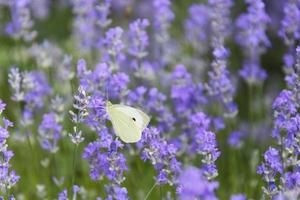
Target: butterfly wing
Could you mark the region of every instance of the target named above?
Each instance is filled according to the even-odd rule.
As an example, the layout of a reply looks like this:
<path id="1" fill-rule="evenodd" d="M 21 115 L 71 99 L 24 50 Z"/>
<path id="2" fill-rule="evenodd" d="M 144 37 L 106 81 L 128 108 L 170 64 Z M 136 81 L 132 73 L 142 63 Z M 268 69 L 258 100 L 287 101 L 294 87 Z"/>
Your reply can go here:
<path id="1" fill-rule="evenodd" d="M 113 104 L 108 104 L 107 108 L 107 112 L 113 125 L 113 127 L 116 133 L 121 139 L 123 141 L 127 143 L 131 143 L 139 141 L 141 139 L 141 135 L 143 131 L 147 126 L 149 124 L 150 120 L 149 116 L 140 110 L 138 109 L 132 108 L 132 107 L 119 104 L 111 105 Z"/>

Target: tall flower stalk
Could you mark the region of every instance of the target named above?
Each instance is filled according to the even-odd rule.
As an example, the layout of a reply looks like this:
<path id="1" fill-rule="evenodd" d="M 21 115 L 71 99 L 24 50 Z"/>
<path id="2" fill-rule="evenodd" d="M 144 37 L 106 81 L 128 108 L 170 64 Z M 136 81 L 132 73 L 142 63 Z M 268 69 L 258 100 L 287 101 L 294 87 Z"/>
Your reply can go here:
<path id="1" fill-rule="evenodd" d="M 210 0 L 209 5 L 211 9 L 211 27 L 212 31 L 211 46 L 213 50 L 213 61 L 211 65 L 211 69 L 209 70 L 208 75 L 209 80 L 206 86 L 208 93 L 216 102 L 220 104 L 225 117 L 233 117 L 238 113 L 237 107 L 233 100 L 233 97 L 235 92 L 235 88 L 230 77 L 230 73 L 227 68 L 227 64 L 229 55 L 230 55 L 229 50 L 225 46 L 225 42 L 228 37 L 230 33 L 230 9 L 232 5 L 232 0 Z"/>
<path id="2" fill-rule="evenodd" d="M 300 80 L 300 47 L 297 47 L 296 52 L 296 62 L 293 68 L 294 73 L 290 75 L 294 78 L 288 83 L 292 84 L 291 89 L 283 89 L 274 101 L 272 106 L 274 111 L 274 122 L 273 137 L 275 137 L 277 141 L 277 148 L 268 148 L 270 149 L 264 153 L 264 162 L 258 168 L 258 173 L 262 175 L 266 185 L 263 189 L 265 195 L 271 198 L 279 196 L 286 197 L 292 192 L 296 195 L 299 195 L 299 173 L 299 164 L 298 160 L 300 145 L 299 127 L 300 123 L 300 116 L 298 111 L 300 107 L 299 101 L 300 95 L 300 90 L 299 86 Z"/>
<path id="3" fill-rule="evenodd" d="M 0 125 L 0 152 L 1 156 L 0 165 L 0 175 L 1 173 L 0 180 L 0 190 L 2 194 L 5 194 L 6 198 L 15 198 L 12 196 L 10 196 L 10 191 L 13 186 L 19 181 L 20 177 L 20 176 L 17 175 L 15 171 L 10 169 L 11 167 L 10 161 L 14 154 L 11 150 L 8 150 L 7 140 L 9 136 L 8 128 L 13 126 L 13 123 L 8 120 L 7 118 L 3 117 L 2 118 Z M 5 109 L 6 105 L 0 98 L 0 115 L 2 115 L 2 113 Z"/>

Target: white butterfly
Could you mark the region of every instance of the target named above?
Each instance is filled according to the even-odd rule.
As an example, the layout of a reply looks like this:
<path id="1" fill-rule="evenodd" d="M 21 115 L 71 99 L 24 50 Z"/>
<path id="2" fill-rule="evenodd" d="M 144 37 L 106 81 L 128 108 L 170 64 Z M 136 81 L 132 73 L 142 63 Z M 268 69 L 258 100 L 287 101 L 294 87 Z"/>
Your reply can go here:
<path id="1" fill-rule="evenodd" d="M 126 143 L 131 143 L 138 142 L 141 138 L 142 133 L 145 128 L 146 128 L 150 121 L 150 117 L 142 111 L 138 109 L 132 107 L 119 104 L 113 104 L 107 100 L 106 105 L 106 111 L 108 114 L 111 121 L 116 134 L 120 139 Z"/>

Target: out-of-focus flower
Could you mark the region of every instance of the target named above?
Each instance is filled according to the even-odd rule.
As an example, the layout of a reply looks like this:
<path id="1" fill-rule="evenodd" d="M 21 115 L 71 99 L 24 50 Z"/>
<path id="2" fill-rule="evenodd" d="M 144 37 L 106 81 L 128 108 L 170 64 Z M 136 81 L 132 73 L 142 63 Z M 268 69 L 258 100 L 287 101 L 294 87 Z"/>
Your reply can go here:
<path id="1" fill-rule="evenodd" d="M 55 44 L 46 40 L 39 44 L 35 44 L 29 49 L 29 53 L 36 61 L 38 66 L 44 68 L 55 68 L 61 63 L 59 63 L 62 59 L 62 50 Z"/>
<path id="2" fill-rule="evenodd" d="M 203 54 L 207 52 L 208 48 L 208 41 L 210 30 L 210 9 L 207 5 L 203 4 L 192 4 L 189 8 L 189 17 L 185 22 L 185 35 L 187 39 L 188 42 L 201 54 Z"/>
<path id="3" fill-rule="evenodd" d="M 170 0 L 153 0 L 152 3 L 152 11 L 153 21 L 154 37 L 156 44 L 154 47 L 155 48 L 153 53 L 155 58 L 158 60 L 155 60 L 159 63 L 159 67 L 161 68 L 165 67 L 165 65 L 171 62 L 174 58 L 174 56 L 171 56 L 178 48 L 171 47 L 172 43 L 174 44 L 175 42 L 171 40 L 170 33 L 169 35 L 169 30 L 171 26 L 172 21 L 174 20 L 175 16 L 172 10 L 172 5 Z"/>
<path id="4" fill-rule="evenodd" d="M 149 26 L 149 22 L 148 19 L 137 19 L 137 20 L 133 22 L 129 25 L 128 40 L 128 53 L 138 59 L 142 59 L 143 58 L 148 54 L 146 48 L 148 47 L 149 43 L 148 39 L 148 35 L 145 29 Z"/>
<path id="5" fill-rule="evenodd" d="M 236 25 L 238 29 L 237 41 L 244 50 L 246 59 L 243 66 L 243 69 L 240 70 L 240 74 L 243 79 L 249 84 L 258 84 L 264 81 L 267 75 L 265 70 L 262 69 L 260 65 L 260 55 L 265 52 L 266 47 L 270 47 L 270 42 L 266 34 L 267 25 L 270 21 L 269 17 L 265 11 L 265 4 L 260 0 L 247 0 L 248 5 L 249 5 L 247 13 L 240 15 L 236 21 Z"/>
<path id="6" fill-rule="evenodd" d="M 218 183 L 216 182 L 209 182 L 205 177 L 202 171 L 198 169 L 195 167 L 189 167 L 186 169 L 180 174 L 179 179 L 180 188 L 178 192 L 179 194 L 179 199 L 182 200 L 190 200 L 197 199 L 210 200 L 214 200 L 218 199 L 215 194 L 215 189 L 219 188 L 218 187 Z"/>
<path id="7" fill-rule="evenodd" d="M 296 0 L 287 0 L 289 1 L 285 1 L 283 9 L 284 15 L 284 16 L 281 22 L 281 26 L 279 31 L 278 34 L 284 41 L 285 45 L 289 48 L 283 59 L 284 63 L 284 70 L 287 75 L 288 75 L 293 72 L 292 68 L 294 63 L 295 57 L 294 50 L 296 43 L 297 39 L 298 41 L 300 37 L 300 2 Z"/>
<path id="8" fill-rule="evenodd" d="M 231 195 L 230 200 L 247 200 L 247 198 L 245 194 L 233 194 L 235 195 Z"/>
<path id="9" fill-rule="evenodd" d="M 157 41 L 163 43 L 169 39 L 169 35 L 168 30 L 170 26 L 170 23 L 174 20 L 175 16 L 171 9 L 171 4 L 170 0 L 154 0 L 153 3 L 153 17 L 154 17 L 153 21 L 154 29 L 156 30 L 155 33 Z"/>
<path id="10" fill-rule="evenodd" d="M 73 6 L 73 11 L 75 15 L 73 33 L 76 40 L 79 48 L 81 52 L 86 53 L 98 48 L 98 47 L 102 46 L 103 40 L 103 31 L 111 22 L 108 16 L 110 12 L 110 0 L 106 0 L 100 3 L 98 1 L 94 0 L 87 1 L 83 0 L 76 0 L 72 2 Z"/>
<path id="11" fill-rule="evenodd" d="M 25 125 L 31 124 L 33 119 L 33 113 L 42 108 L 44 104 L 46 97 L 51 94 L 51 89 L 46 77 L 42 72 L 38 71 L 23 72 L 21 73 L 18 68 L 12 68 L 9 74 L 9 83 L 14 93 L 12 96 L 12 99 L 17 102 L 25 102 L 25 104 L 23 112 L 22 124 Z"/>
<path id="12" fill-rule="evenodd" d="M 233 97 L 235 92 L 235 88 L 231 81 L 229 72 L 227 69 L 227 61 L 229 54 L 229 49 L 225 48 L 224 43 L 231 31 L 230 26 L 230 9 L 232 5 L 232 0 L 210 0 L 209 4 L 211 11 L 211 24 L 212 34 L 211 45 L 213 49 L 213 55 L 214 59 L 212 63 L 212 68 L 208 73 L 209 79 L 206 88 L 209 94 L 215 101 L 219 102 L 224 110 L 224 117 L 234 117 L 238 112 L 236 104 L 233 101 Z"/>
<path id="13" fill-rule="evenodd" d="M 42 148 L 52 153 L 56 153 L 57 152 L 59 148 L 58 145 L 58 141 L 61 137 L 62 126 L 58 123 L 56 114 L 52 112 L 44 114 L 43 119 L 39 127 L 39 132 L 41 143 Z"/>
<path id="14" fill-rule="evenodd" d="M 110 67 L 112 71 L 116 71 L 120 69 L 120 65 L 121 63 L 124 59 L 124 55 L 123 51 L 125 47 L 125 45 L 123 39 L 123 34 L 124 32 L 122 28 L 118 27 L 116 27 L 109 29 L 105 34 L 105 38 L 103 42 L 104 46 L 106 50 L 104 54 L 104 60 L 109 63 L 110 63 Z"/>
<path id="15" fill-rule="evenodd" d="M 30 0 L 13 0 L 9 2 L 11 17 L 11 21 L 7 24 L 6 29 L 7 34 L 8 34 L 14 38 L 19 39 L 21 39 L 27 42 L 32 42 L 30 41 L 34 40 L 37 35 L 37 31 L 33 30 L 34 23 L 31 18 L 30 4 Z"/>
<path id="16" fill-rule="evenodd" d="M 235 131 L 231 133 L 228 139 L 228 143 L 231 147 L 236 148 L 240 148 L 242 145 L 243 144 L 242 139 L 243 136 L 241 132 L 237 131 Z"/>
<path id="17" fill-rule="evenodd" d="M 32 15 L 35 17 L 39 19 L 44 19 L 48 17 L 50 11 L 51 5 L 51 1 L 45 0 L 31 0 L 30 5 L 30 7 L 32 11 Z"/>
<path id="18" fill-rule="evenodd" d="M 199 105 L 203 105 L 207 103 L 207 100 L 203 93 L 204 88 L 202 84 L 200 83 L 194 83 L 192 79 L 192 75 L 186 70 L 185 66 L 181 65 L 177 65 L 172 74 L 172 79 L 173 77 L 174 83 L 171 89 L 171 97 L 173 101 L 175 109 L 178 114 L 183 117 L 188 115 L 189 114 L 194 110 L 199 109 Z"/>
<path id="19" fill-rule="evenodd" d="M 73 195 L 72 196 L 72 200 L 76 200 L 78 196 L 78 194 L 81 190 L 82 188 L 77 185 L 73 185 L 72 190 Z M 69 200 L 68 195 L 68 191 L 69 190 L 65 189 L 63 191 L 58 194 L 58 200 Z"/>

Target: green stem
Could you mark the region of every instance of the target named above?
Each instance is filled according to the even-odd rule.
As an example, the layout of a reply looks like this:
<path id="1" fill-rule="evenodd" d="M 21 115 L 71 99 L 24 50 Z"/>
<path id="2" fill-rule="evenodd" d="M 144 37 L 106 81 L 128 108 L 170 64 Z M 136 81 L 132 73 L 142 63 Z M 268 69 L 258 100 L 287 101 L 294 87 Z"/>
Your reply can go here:
<path id="1" fill-rule="evenodd" d="M 57 177 L 58 175 L 57 171 L 58 173 L 57 169 L 56 160 L 55 153 L 52 153 L 52 158 L 53 166 L 52 170 L 53 168 L 53 175 L 51 176 Z"/>
<path id="2" fill-rule="evenodd" d="M 75 145 L 73 153 L 72 170 L 73 169 L 72 181 L 72 185 L 70 186 L 73 186 L 75 182 L 76 174 L 76 165 L 77 151 L 77 146 L 79 145 Z"/>
<path id="3" fill-rule="evenodd" d="M 156 181 L 149 191 L 144 199 L 145 200 L 147 200 L 153 190 L 157 184 Z"/>
<path id="4" fill-rule="evenodd" d="M 248 95 L 249 101 L 248 110 L 250 127 L 250 134 L 252 137 L 253 127 L 253 103 L 252 105 L 253 97 L 253 86 L 251 83 L 249 86 L 249 91 L 248 89 L 249 94 Z"/>

